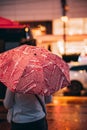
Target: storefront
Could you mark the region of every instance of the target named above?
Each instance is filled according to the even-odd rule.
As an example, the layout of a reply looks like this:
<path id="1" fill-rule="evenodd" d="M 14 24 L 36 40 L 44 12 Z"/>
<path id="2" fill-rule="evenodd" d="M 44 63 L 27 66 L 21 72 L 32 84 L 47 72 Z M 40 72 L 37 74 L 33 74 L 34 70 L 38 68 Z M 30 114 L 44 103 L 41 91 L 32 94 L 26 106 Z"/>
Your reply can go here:
<path id="1" fill-rule="evenodd" d="M 73 19 L 68 19 L 68 21 L 64 24 L 66 24 L 65 29 L 65 33 L 66 41 L 64 41 L 64 34 L 63 21 L 62 23 L 61 19 L 54 20 L 52 23 L 53 23 L 52 28 L 53 28 L 52 30 L 52 34 L 41 33 L 41 31 L 39 28 L 39 33 L 38 35 L 37 30 L 32 32 L 37 40 L 37 44 L 38 46 L 42 46 L 46 48 L 46 50 L 47 48 L 48 50 L 50 45 L 50 50 L 54 53 L 61 56 L 65 54 L 68 55 L 72 55 L 74 54 L 79 55 L 84 53 L 85 55 L 87 52 L 87 18 L 71 18 Z M 46 29 L 45 26 L 44 28 Z"/>

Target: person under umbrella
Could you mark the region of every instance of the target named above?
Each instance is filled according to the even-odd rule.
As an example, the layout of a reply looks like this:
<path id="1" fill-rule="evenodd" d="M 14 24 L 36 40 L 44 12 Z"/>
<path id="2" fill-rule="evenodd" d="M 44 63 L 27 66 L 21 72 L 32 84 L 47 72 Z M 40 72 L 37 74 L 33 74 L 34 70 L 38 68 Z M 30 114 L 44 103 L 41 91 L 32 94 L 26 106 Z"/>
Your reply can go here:
<path id="1" fill-rule="evenodd" d="M 6 95 L 4 101 L 4 105 L 8 110 L 8 114 L 7 118 L 10 123 L 11 121 L 11 130 L 22 130 L 26 129 L 33 130 L 48 130 L 48 126 L 46 118 L 46 112 L 45 99 L 43 98 L 47 98 L 44 96 L 48 96 L 47 99 L 49 98 L 50 100 L 51 102 L 51 96 L 48 95 L 52 95 L 55 92 L 64 87 L 65 87 L 70 84 L 69 72 L 69 68 L 68 64 L 64 62 L 61 58 L 47 50 L 41 47 L 29 46 L 30 44 L 28 41 L 33 40 L 28 38 L 27 43 L 28 45 L 23 45 L 25 42 L 23 43 L 22 41 L 22 45 L 23 46 L 21 46 L 0 54 L 0 81 L 5 84 L 8 89 L 7 88 Z"/>
<path id="2" fill-rule="evenodd" d="M 52 101 L 52 96 L 47 96 L 32 94 L 27 94 L 15 93 L 9 90 L 11 89 L 7 88 L 7 89 L 4 101 L 3 101 L 5 108 L 9 109 L 8 110 L 7 119 L 9 123 L 10 121 L 11 125 L 11 130 L 48 130 L 48 126 L 46 116 L 46 105 L 44 104 L 49 103 Z M 30 42 L 23 42 L 19 45 L 27 44 L 28 45 L 33 45 L 35 46 L 36 44 L 29 41 Z M 33 41 L 32 39 L 31 41 Z"/>

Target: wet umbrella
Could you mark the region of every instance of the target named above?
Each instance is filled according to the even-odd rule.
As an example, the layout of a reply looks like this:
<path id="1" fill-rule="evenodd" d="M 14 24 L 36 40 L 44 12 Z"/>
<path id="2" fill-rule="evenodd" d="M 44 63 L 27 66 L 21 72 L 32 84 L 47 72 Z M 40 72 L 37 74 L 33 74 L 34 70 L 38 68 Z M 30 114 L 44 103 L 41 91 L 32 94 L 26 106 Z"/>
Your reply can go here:
<path id="1" fill-rule="evenodd" d="M 68 86 L 70 82 L 69 75 L 69 68 L 66 62 L 63 61 L 62 58 L 61 58 L 47 50 L 43 48 L 37 47 L 36 46 L 22 45 L 22 46 L 15 48 L 0 54 L 0 81 L 6 85 L 11 91 L 22 93 L 28 93 L 37 94 L 48 95 L 52 94 L 62 88 Z"/>

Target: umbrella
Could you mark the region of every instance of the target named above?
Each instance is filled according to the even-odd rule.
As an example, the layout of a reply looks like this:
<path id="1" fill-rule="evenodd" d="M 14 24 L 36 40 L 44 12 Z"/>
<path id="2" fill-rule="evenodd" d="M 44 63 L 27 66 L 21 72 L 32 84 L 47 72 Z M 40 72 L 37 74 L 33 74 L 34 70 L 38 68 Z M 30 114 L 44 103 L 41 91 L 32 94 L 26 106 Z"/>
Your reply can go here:
<path id="1" fill-rule="evenodd" d="M 23 46 L 20 46 L 5 52 L 0 54 L 0 81 L 6 85 L 11 91 L 15 92 L 24 93 L 29 94 L 27 93 L 35 94 L 48 95 L 52 94 L 60 89 L 69 85 L 70 84 L 69 73 L 69 69 L 68 64 L 64 61 L 60 57 L 45 49 L 40 47 L 25 45 L 21 45 Z"/>

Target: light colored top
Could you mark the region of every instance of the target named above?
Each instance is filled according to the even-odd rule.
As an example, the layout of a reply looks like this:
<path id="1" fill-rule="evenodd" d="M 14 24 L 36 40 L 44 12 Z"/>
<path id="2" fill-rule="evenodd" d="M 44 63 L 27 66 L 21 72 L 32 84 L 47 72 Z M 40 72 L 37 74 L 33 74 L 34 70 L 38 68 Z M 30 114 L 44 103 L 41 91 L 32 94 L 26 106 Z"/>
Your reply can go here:
<path id="1" fill-rule="evenodd" d="M 24 123 L 36 121 L 43 118 L 45 115 L 45 113 L 44 113 L 41 105 L 35 96 L 36 95 L 28 94 L 24 94 L 14 93 L 12 92 L 8 89 L 7 89 L 4 101 L 3 100 L 4 105 L 8 110 L 7 118 L 8 122 L 11 122 L 11 120 L 17 123 Z M 44 105 L 45 108 L 45 103 L 44 96 L 39 95 L 39 96 L 42 101 Z M 51 100 L 52 99 L 48 97 L 48 104 Z"/>

